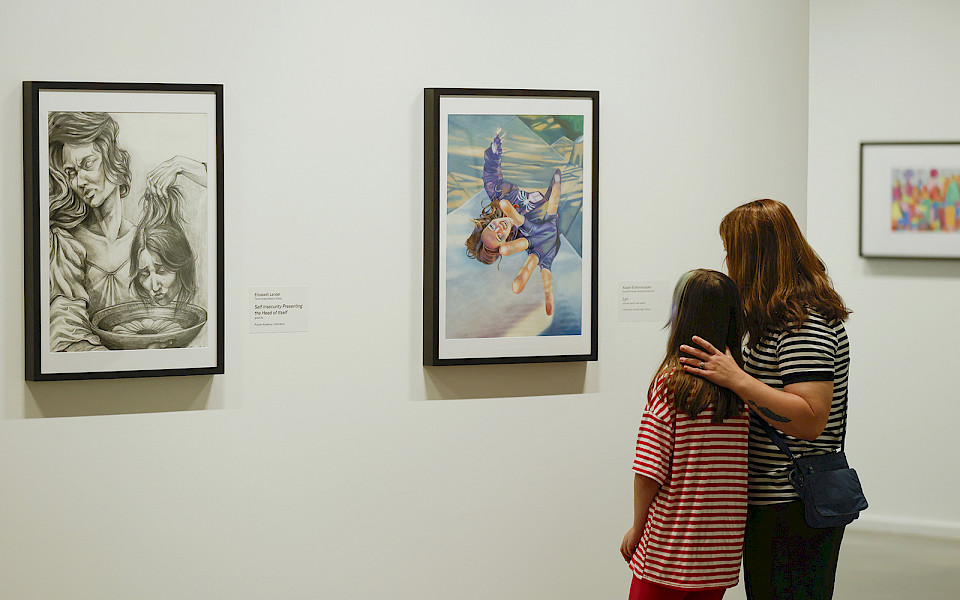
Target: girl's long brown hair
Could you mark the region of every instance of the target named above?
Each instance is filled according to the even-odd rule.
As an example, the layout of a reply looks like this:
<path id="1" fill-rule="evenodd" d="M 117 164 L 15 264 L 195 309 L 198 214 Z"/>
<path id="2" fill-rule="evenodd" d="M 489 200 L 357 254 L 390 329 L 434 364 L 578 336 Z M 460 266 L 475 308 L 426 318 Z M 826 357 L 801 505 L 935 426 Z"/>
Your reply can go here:
<path id="1" fill-rule="evenodd" d="M 483 206 L 479 217 L 471 220 L 474 224 L 474 228 L 470 235 L 464 243 L 466 247 L 466 253 L 469 258 L 475 259 L 484 264 L 492 264 L 502 258 L 498 250 L 492 250 L 486 247 L 481 241 L 481 237 L 484 230 L 490 222 L 504 216 L 498 200 L 492 200 L 489 204 Z M 511 241 L 519 236 L 517 228 L 513 226 L 506 241 Z"/>
<path id="2" fill-rule="evenodd" d="M 839 294 L 834 289 L 823 262 L 805 239 L 788 206 L 774 200 L 760 199 L 739 206 L 725 216 L 720 225 L 719 232 L 726 250 L 728 269 L 742 296 L 749 347 L 755 347 L 765 331 L 799 327 L 811 311 L 815 311 L 828 320 L 845 320 L 850 313 Z"/>
<path id="3" fill-rule="evenodd" d="M 709 405 L 714 407 L 712 422 L 719 423 L 728 418 L 742 414 L 743 402 L 736 394 L 701 377 L 687 373 L 680 362 L 680 344 L 690 344 L 694 335 L 704 338 L 719 349 L 729 349 L 738 365 L 742 366 L 741 346 L 742 336 L 742 306 L 736 285 L 729 277 L 717 271 L 698 268 L 683 275 L 675 287 L 669 323 L 670 333 L 665 357 L 648 389 L 648 396 L 653 394 L 659 381 L 664 391 L 672 393 L 676 409 L 694 418 Z"/>

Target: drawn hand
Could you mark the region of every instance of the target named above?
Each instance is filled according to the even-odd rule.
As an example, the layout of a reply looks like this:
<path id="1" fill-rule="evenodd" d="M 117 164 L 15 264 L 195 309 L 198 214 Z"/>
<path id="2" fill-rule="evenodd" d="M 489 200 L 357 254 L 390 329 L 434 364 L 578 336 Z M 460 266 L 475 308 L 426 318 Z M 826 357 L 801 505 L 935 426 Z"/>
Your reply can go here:
<path id="1" fill-rule="evenodd" d="M 725 352 L 721 352 L 706 340 L 695 335 L 692 341 L 702 348 L 685 345 L 680 345 L 680 351 L 696 358 L 681 357 L 680 361 L 684 366 L 684 370 L 689 373 L 702 376 L 712 382 L 723 387 L 731 387 L 738 377 L 742 377 L 744 373 L 734 359 L 728 347 Z"/>
<path id="2" fill-rule="evenodd" d="M 207 177 L 206 166 L 202 163 L 193 159 L 181 156 L 175 156 L 158 165 L 147 175 L 146 182 L 147 190 L 158 197 L 166 197 L 167 189 L 176 182 L 177 177 L 181 174 L 205 188 L 207 184 Z"/>
<path id="3" fill-rule="evenodd" d="M 83 351 L 100 351 L 107 350 L 107 348 L 101 345 L 96 345 L 86 340 L 79 340 L 74 342 L 67 347 L 67 350 L 72 352 Z"/>

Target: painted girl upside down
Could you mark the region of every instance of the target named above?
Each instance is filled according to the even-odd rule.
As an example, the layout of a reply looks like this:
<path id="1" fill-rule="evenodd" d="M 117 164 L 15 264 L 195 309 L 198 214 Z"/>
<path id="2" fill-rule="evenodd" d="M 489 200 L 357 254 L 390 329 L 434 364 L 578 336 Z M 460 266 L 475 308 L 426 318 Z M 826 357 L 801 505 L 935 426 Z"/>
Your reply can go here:
<path id="1" fill-rule="evenodd" d="M 472 220 L 475 226 L 473 231 L 465 242 L 467 255 L 485 264 L 492 264 L 501 258 L 525 250 L 529 256 L 517 274 L 511 286 L 513 293 L 520 294 L 524 289 L 535 268 L 539 265 L 545 298 L 545 308 L 547 315 L 552 315 L 554 308 L 551 267 L 560 245 L 558 222 L 558 210 L 560 198 L 561 170 L 556 169 L 545 195 L 537 191 L 525 192 L 513 184 L 503 181 L 501 167 L 503 132 L 498 128 L 493 141 L 484 153 L 483 182 L 491 203 L 483 207 L 480 217 Z M 546 216 L 539 219 L 531 216 L 532 211 L 546 202 Z"/>

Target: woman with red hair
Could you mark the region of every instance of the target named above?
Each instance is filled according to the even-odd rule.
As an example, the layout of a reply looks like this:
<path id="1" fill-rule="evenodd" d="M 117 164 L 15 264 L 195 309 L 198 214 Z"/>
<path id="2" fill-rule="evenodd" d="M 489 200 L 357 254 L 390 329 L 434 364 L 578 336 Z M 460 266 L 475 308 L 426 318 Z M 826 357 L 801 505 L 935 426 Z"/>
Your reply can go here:
<path id="1" fill-rule="evenodd" d="M 828 276 L 824 264 L 805 239 L 787 205 L 766 198 L 744 204 L 726 215 L 719 226 L 730 276 L 737 285 L 743 300 L 746 331 L 742 369 L 731 355 L 731 348 L 719 348 L 698 336 L 680 349 L 691 356 L 680 359 L 687 371 L 729 389 L 742 398 L 751 411 L 749 459 L 749 494 L 744 549 L 745 585 L 748 599 L 793 598 L 830 599 L 832 595 L 843 527 L 820 529 L 808 527 L 803 516 L 803 506 L 788 479 L 792 461 L 773 443 L 761 424 L 761 420 L 781 432 L 793 454 L 807 456 L 834 452 L 841 447 L 846 421 L 849 348 L 844 322 L 850 313 Z"/>

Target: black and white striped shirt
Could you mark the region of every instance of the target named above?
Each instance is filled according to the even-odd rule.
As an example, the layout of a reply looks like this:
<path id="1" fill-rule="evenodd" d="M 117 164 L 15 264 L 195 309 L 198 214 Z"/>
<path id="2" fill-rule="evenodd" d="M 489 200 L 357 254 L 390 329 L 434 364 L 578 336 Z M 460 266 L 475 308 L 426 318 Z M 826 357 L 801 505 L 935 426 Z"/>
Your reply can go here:
<path id="1" fill-rule="evenodd" d="M 817 313 L 813 312 L 797 331 L 781 330 L 765 334 L 752 350 L 744 349 L 745 371 L 767 385 L 781 391 L 785 385 L 808 381 L 833 381 L 833 399 L 827 425 L 819 437 L 813 441 L 801 440 L 785 434 L 782 435 L 795 455 L 819 454 L 839 449 L 847 406 L 847 384 L 849 365 L 849 344 L 843 323 L 838 320 L 828 322 Z M 749 440 L 749 503 L 755 505 L 788 502 L 799 499 L 786 477 L 793 463 L 771 440 L 759 424 L 760 417 L 752 413 Z"/>

